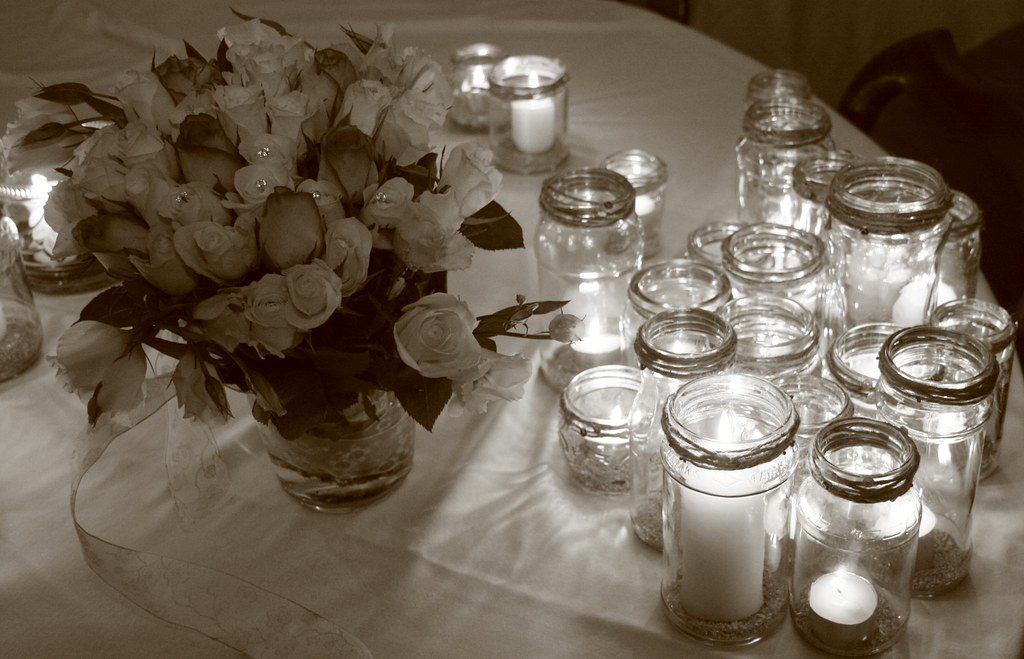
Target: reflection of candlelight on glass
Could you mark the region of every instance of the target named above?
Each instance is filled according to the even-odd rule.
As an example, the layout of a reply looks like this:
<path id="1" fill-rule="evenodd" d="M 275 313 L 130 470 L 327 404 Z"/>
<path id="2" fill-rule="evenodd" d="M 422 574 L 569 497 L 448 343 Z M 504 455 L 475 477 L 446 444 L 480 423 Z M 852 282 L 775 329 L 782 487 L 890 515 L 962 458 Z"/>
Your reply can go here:
<path id="1" fill-rule="evenodd" d="M 841 570 L 819 576 L 812 584 L 809 591 L 810 625 L 815 636 L 835 647 L 854 648 L 865 641 L 871 631 L 870 621 L 878 606 L 878 593 L 867 579 L 848 571 Z"/>
<path id="2" fill-rule="evenodd" d="M 656 204 L 651 195 L 637 195 L 635 201 L 635 211 L 637 215 L 642 221 L 644 217 L 650 215 L 656 209 Z"/>
<path id="3" fill-rule="evenodd" d="M 548 151 L 554 144 L 556 132 L 556 110 L 555 99 L 550 97 L 519 99 L 511 101 L 511 128 L 513 142 L 519 151 L 529 154 L 539 154 Z M 529 71 L 527 87 L 533 88 L 541 87 L 541 83 L 537 71 Z"/>

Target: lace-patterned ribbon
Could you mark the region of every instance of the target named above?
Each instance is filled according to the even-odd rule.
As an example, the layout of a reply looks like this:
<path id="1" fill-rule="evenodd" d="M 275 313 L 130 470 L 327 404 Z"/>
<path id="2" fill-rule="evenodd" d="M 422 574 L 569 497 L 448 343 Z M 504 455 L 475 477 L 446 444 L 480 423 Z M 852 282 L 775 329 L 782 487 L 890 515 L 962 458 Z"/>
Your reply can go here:
<path id="1" fill-rule="evenodd" d="M 135 604 L 164 621 L 194 630 L 229 647 L 254 657 L 371 657 L 370 652 L 359 640 L 321 616 L 293 601 L 270 592 L 235 576 L 195 564 L 114 544 L 87 531 L 78 521 L 76 507 L 79 487 L 88 470 L 100 460 L 111 443 L 134 426 L 156 414 L 172 397 L 166 377 L 148 381 L 145 403 L 129 424 L 103 422 L 76 439 L 75 469 L 70 496 L 71 515 L 86 562 L 100 578 Z M 217 456 L 208 452 L 213 440 L 200 448 L 201 460 L 212 467 L 202 477 L 216 477 L 215 470 L 224 466 Z M 194 519 L 200 497 L 175 502 L 180 514 Z M 198 482 L 196 492 L 202 492 L 202 484 Z M 171 453 L 178 449 L 168 446 Z"/>

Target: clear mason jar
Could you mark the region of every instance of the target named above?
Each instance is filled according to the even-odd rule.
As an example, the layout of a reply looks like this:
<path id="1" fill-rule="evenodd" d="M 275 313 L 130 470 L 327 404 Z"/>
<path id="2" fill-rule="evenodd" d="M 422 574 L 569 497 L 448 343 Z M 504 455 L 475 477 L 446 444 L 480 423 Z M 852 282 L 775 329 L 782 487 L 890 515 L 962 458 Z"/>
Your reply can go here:
<path id="1" fill-rule="evenodd" d="M 798 162 L 794 169 L 793 180 L 794 190 L 797 196 L 797 209 L 792 226 L 825 238 L 829 225 L 829 218 L 826 206 L 827 197 L 831 183 L 836 174 L 855 162 L 856 158 L 853 153 L 847 150 L 837 150 L 825 154 L 811 156 Z"/>
<path id="2" fill-rule="evenodd" d="M 919 326 L 900 330 L 889 337 L 883 346 L 879 361 L 878 406 L 880 419 L 903 428 L 914 441 L 921 456 L 920 466 L 914 481 L 922 496 L 922 521 L 911 591 L 916 596 L 928 597 L 944 592 L 959 583 L 968 574 L 971 551 L 970 527 L 972 509 L 979 477 L 983 432 L 992 409 L 991 396 L 998 378 L 998 365 L 987 346 L 965 334 L 942 328 Z"/>
<path id="3" fill-rule="evenodd" d="M 667 166 L 658 156 L 640 149 L 630 149 L 613 153 L 604 159 L 603 166 L 626 177 L 634 187 L 636 194 L 635 208 L 644 232 L 644 256 L 647 260 L 661 252 L 661 228 L 664 211 L 664 196 L 667 179 Z"/>
<path id="4" fill-rule="evenodd" d="M 931 167 L 912 160 L 884 157 L 856 164 L 840 172 L 833 180 L 827 202 L 831 223 L 830 236 L 836 281 L 842 292 L 844 328 L 868 322 L 891 322 L 901 326 L 917 325 L 926 321 L 934 307 L 934 287 L 939 255 L 949 224 L 947 213 L 951 203 L 951 195 L 941 175 Z"/>
<path id="5" fill-rule="evenodd" d="M 830 136 L 831 124 L 827 111 L 820 105 L 810 102 L 772 100 L 755 103 L 746 110 L 743 126 L 743 135 L 736 147 L 739 176 L 739 222 L 744 223 L 771 222 L 793 226 L 797 205 L 797 198 L 793 188 L 793 170 L 800 160 L 813 155 L 822 155 L 833 149 L 833 143 Z"/>
<path id="6" fill-rule="evenodd" d="M 624 352 L 636 360 L 633 348 L 637 331 L 644 321 L 660 311 L 699 308 L 709 311 L 716 311 L 731 298 L 731 287 L 727 278 L 720 268 L 685 259 L 674 259 L 645 267 L 631 277 L 628 292 L 628 302 L 622 317 L 621 330 Z"/>
<path id="7" fill-rule="evenodd" d="M 38 361 L 42 345 L 42 331 L 40 321 L 26 277 L 21 255 L 21 243 L 17 227 L 9 217 L 1 217 L 0 222 L 0 381 L 8 380 L 22 373 Z"/>
<path id="8" fill-rule="evenodd" d="M 853 405 L 846 391 L 836 383 L 818 376 L 809 374 L 787 374 L 773 380 L 792 400 L 799 418 L 799 424 L 795 438 L 796 454 L 796 467 L 791 482 L 791 489 L 795 493 L 809 472 L 809 463 L 810 448 L 820 431 L 826 426 L 834 421 L 853 416 Z"/>
<path id="9" fill-rule="evenodd" d="M 849 328 L 833 342 L 826 356 L 823 370 L 825 375 L 840 385 L 848 394 L 852 402 L 856 416 L 874 418 L 878 417 L 877 404 L 877 383 L 880 376 L 879 357 L 883 345 L 890 335 L 899 330 L 899 326 L 889 323 L 867 323 Z"/>
<path id="10" fill-rule="evenodd" d="M 470 130 L 482 130 L 488 128 L 489 116 L 489 74 L 496 64 L 506 57 L 501 47 L 487 43 L 475 43 L 458 49 L 451 56 L 452 69 L 450 75 L 450 81 L 453 91 L 453 103 L 449 116 L 457 125 Z"/>
<path id="11" fill-rule="evenodd" d="M 731 327 L 718 315 L 698 308 L 682 311 L 663 311 L 643 323 L 634 346 L 641 366 L 641 387 L 630 410 L 629 427 L 632 474 L 630 516 L 634 532 L 645 543 L 660 550 L 662 546 L 662 470 L 660 452 L 665 436 L 661 422 L 664 405 L 668 396 L 683 384 L 701 376 L 725 372 L 732 368 L 736 354 L 736 336 Z"/>
<path id="12" fill-rule="evenodd" d="M 952 190 L 953 204 L 950 210 L 951 224 L 949 234 L 940 257 L 940 282 L 937 294 L 937 304 L 942 304 L 950 300 L 975 297 L 980 267 L 981 251 L 981 239 L 980 234 L 983 224 L 981 211 L 970 197 L 961 192 Z"/>
<path id="13" fill-rule="evenodd" d="M 771 296 L 759 295 L 752 297 L 739 298 L 726 303 L 719 312 L 724 320 L 732 326 L 737 336 L 737 346 L 736 371 L 754 374 L 770 379 L 792 374 L 819 374 L 821 364 L 817 323 L 811 313 L 793 300 Z"/>
<path id="14" fill-rule="evenodd" d="M 489 77 L 490 103 L 489 134 L 495 165 L 506 171 L 522 174 L 529 174 L 553 171 L 569 157 L 569 148 L 567 136 L 568 114 L 568 75 L 563 64 L 555 59 L 531 55 L 508 57 L 494 66 Z"/>
<path id="15" fill-rule="evenodd" d="M 541 294 L 547 299 L 570 300 L 564 311 L 583 320 L 577 332 L 581 339 L 569 345 L 553 344 L 545 348 L 541 369 L 543 376 L 560 392 L 576 374 L 590 367 L 622 362 L 624 358 L 620 342 L 620 321 L 627 299 L 627 289 L 631 275 L 639 269 L 643 248 L 642 230 L 634 212 L 634 191 L 627 179 L 604 168 L 585 168 L 558 173 L 544 181 L 540 196 L 541 215 L 534 243 L 539 272 Z"/>
<path id="16" fill-rule="evenodd" d="M 910 614 L 911 580 L 918 537 L 921 508 L 918 492 L 911 486 L 920 460 L 914 444 L 904 431 L 890 424 L 863 418 L 850 418 L 827 425 L 816 439 L 811 457 L 811 476 L 801 484 L 794 505 L 798 522 L 794 551 L 790 607 L 795 628 L 810 643 L 824 651 L 843 656 L 862 656 L 876 653 L 894 645 L 903 632 Z"/>
<path id="17" fill-rule="evenodd" d="M 999 465 L 1000 448 L 1011 376 L 1015 354 L 1016 323 L 1008 311 L 995 304 L 977 299 L 971 298 L 947 302 L 936 309 L 932 316 L 933 325 L 965 333 L 979 340 L 990 349 L 998 364 L 999 374 L 993 399 L 993 410 L 985 430 L 983 439 L 980 478 L 984 478 L 992 474 Z"/>
<path id="18" fill-rule="evenodd" d="M 588 491 L 605 494 L 622 494 L 630 490 L 630 457 L 628 422 L 629 413 L 641 383 L 641 374 L 637 368 L 623 365 L 607 365 L 586 370 L 576 375 L 562 393 L 560 400 L 561 414 L 559 436 L 563 453 L 572 475 L 578 484 Z"/>
<path id="19" fill-rule="evenodd" d="M 757 102 L 773 100 L 808 100 L 812 97 L 810 83 L 804 75 L 796 71 L 784 69 L 769 69 L 758 73 L 751 78 L 748 83 L 746 97 L 746 108 Z"/>
<path id="20" fill-rule="evenodd" d="M 789 581 L 789 480 L 794 464 L 793 443 L 798 421 L 791 399 L 780 389 L 762 378 L 744 373 L 702 377 L 680 388 L 666 403 L 662 421 L 667 440 L 661 449 L 664 469 L 664 570 L 661 589 L 663 603 L 671 621 L 691 635 L 712 643 L 737 644 L 755 642 L 775 630 L 785 618 Z"/>
<path id="21" fill-rule="evenodd" d="M 688 237 L 688 243 L 686 251 L 688 258 L 700 261 L 716 267 L 722 267 L 722 245 L 726 239 L 745 225 L 729 222 L 717 222 L 707 224 L 691 232 Z"/>
<path id="22" fill-rule="evenodd" d="M 822 240 L 813 234 L 789 227 L 767 223 L 745 226 L 724 240 L 722 247 L 722 265 L 730 280 L 736 298 L 754 295 L 769 295 L 793 299 L 817 317 L 827 262 L 826 248 Z"/>

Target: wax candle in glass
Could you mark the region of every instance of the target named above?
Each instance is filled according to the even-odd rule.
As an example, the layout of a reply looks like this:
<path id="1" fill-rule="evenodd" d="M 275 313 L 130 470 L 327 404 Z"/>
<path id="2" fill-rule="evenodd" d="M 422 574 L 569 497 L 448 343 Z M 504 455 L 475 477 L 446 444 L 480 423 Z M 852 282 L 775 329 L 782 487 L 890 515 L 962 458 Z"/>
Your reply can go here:
<path id="1" fill-rule="evenodd" d="M 683 259 L 675 259 L 648 266 L 633 275 L 628 288 L 628 302 L 622 318 L 621 331 L 624 352 L 636 359 L 633 347 L 637 332 L 642 323 L 659 311 L 668 310 L 681 310 L 694 307 L 712 311 L 718 310 L 731 296 L 731 288 L 728 279 L 720 269 L 700 262 Z"/>
<path id="2" fill-rule="evenodd" d="M 835 277 L 842 291 L 844 327 L 870 322 L 892 322 L 902 327 L 926 322 L 937 299 L 943 297 L 942 286 L 933 292 L 940 249 L 949 224 L 947 212 L 952 202 L 950 193 L 941 175 L 931 167 L 912 160 L 884 157 L 855 164 L 839 172 L 833 180 L 827 202 L 831 222 L 830 236 Z"/>
<path id="3" fill-rule="evenodd" d="M 488 79 L 491 97 L 489 123 L 490 141 L 496 165 L 504 170 L 521 174 L 528 174 L 552 171 L 568 158 L 569 150 L 566 132 L 568 119 L 568 76 L 563 64 L 555 59 L 533 55 L 508 57 L 494 66 Z"/>
<path id="4" fill-rule="evenodd" d="M 797 523 L 790 605 L 794 625 L 802 637 L 818 648 L 841 656 L 861 656 L 876 653 L 894 645 L 904 630 L 910 614 L 910 589 L 921 511 L 920 497 L 912 485 L 920 460 L 913 441 L 900 428 L 874 420 L 856 417 L 831 422 L 819 432 L 810 455 L 810 476 L 800 485 L 795 501 Z"/>
<path id="5" fill-rule="evenodd" d="M 772 222 L 792 226 L 798 209 L 797 196 L 793 189 L 793 170 L 799 161 L 809 156 L 826 154 L 834 147 L 830 137 L 831 123 L 827 112 L 821 105 L 811 102 L 773 100 L 754 103 L 746 111 L 743 126 L 743 135 L 735 148 L 739 173 L 739 219 L 741 223 Z"/>
<path id="6" fill-rule="evenodd" d="M 835 381 L 846 391 L 850 398 L 857 416 L 873 418 L 877 416 L 877 404 L 876 385 L 880 375 L 879 366 L 879 354 L 886 339 L 901 328 L 891 323 L 867 323 L 849 328 L 833 342 L 826 356 L 824 367 L 825 375 Z"/>
<path id="7" fill-rule="evenodd" d="M 476 43 L 458 49 L 451 57 L 452 67 L 450 81 L 453 91 L 453 104 L 448 116 L 458 125 L 471 130 L 481 130 L 488 127 L 489 117 L 489 75 L 494 66 L 505 57 L 504 51 L 498 46 L 486 43 Z"/>
<path id="8" fill-rule="evenodd" d="M 762 223 L 743 227 L 724 240 L 722 247 L 723 268 L 729 277 L 736 298 L 759 294 L 790 298 L 799 303 L 811 313 L 817 315 L 827 261 L 825 245 L 819 237 L 804 231 L 774 224 Z"/>
<path id="9" fill-rule="evenodd" d="M 936 304 L 942 304 L 952 299 L 971 298 L 975 296 L 980 266 L 981 252 L 981 241 L 980 234 L 983 224 L 981 211 L 972 199 L 963 193 L 953 189 L 953 204 L 950 210 L 951 226 L 940 259 L 940 291 Z"/>
<path id="10" fill-rule="evenodd" d="M 767 380 L 744 373 L 701 377 L 681 387 L 666 403 L 662 419 L 667 441 L 661 446 L 664 471 L 664 546 L 662 600 L 671 621 L 690 634 L 708 642 L 733 644 L 753 642 L 766 636 L 783 622 L 788 593 L 789 541 L 789 480 L 794 464 L 793 443 L 798 421 L 791 399 Z"/>
<path id="11" fill-rule="evenodd" d="M 698 260 L 720 268 L 722 264 L 722 245 L 726 239 L 745 225 L 729 222 L 717 222 L 707 224 L 691 232 L 688 237 L 688 246 L 686 252 L 688 257 L 694 260 Z"/>
<path id="12" fill-rule="evenodd" d="M 654 154 L 638 149 L 628 149 L 611 154 L 604 159 L 603 166 L 626 177 L 634 187 L 636 194 L 636 212 L 644 231 L 644 258 L 656 256 L 661 250 L 661 228 L 664 211 L 664 196 L 667 179 L 667 165 Z"/>
<path id="13" fill-rule="evenodd" d="M 826 206 L 827 197 L 832 180 L 837 173 L 854 163 L 856 158 L 852 152 L 845 150 L 838 150 L 823 154 L 810 156 L 798 162 L 795 167 L 793 177 L 794 190 L 798 198 L 797 209 L 792 226 L 824 237 L 829 226 L 829 218 Z"/>
<path id="14" fill-rule="evenodd" d="M 799 424 L 795 439 L 797 462 L 791 482 L 791 490 L 795 493 L 809 472 L 809 461 L 810 449 L 819 432 L 826 426 L 836 420 L 847 418 L 853 415 L 853 405 L 846 391 L 836 383 L 813 374 L 787 374 L 773 380 L 792 400 L 799 418 Z"/>
<path id="15" fill-rule="evenodd" d="M 608 365 L 589 369 L 576 375 L 562 393 L 560 400 L 561 410 L 560 443 L 571 473 L 577 482 L 586 490 L 607 494 L 621 494 L 629 491 L 630 475 L 628 416 L 641 382 L 640 370 L 622 365 Z"/>
<path id="16" fill-rule="evenodd" d="M 915 596 L 929 597 L 946 591 L 960 582 L 968 573 L 971 553 L 971 516 L 980 470 L 983 432 L 992 410 L 991 396 L 1000 370 L 988 346 L 965 334 L 942 328 L 918 326 L 900 330 L 889 337 L 883 346 L 879 361 L 878 406 L 880 419 L 903 428 L 915 443 L 921 457 L 921 464 L 914 481 L 921 494 L 924 507 L 934 515 L 934 527 L 920 538 L 918 554 L 912 581 L 912 591 Z"/>
<path id="17" fill-rule="evenodd" d="M 783 100 L 808 100 L 812 97 L 810 83 L 804 75 L 796 71 L 784 69 L 769 69 L 758 73 L 749 80 L 746 95 L 746 108 L 756 102 L 776 99 Z"/>
<path id="18" fill-rule="evenodd" d="M 994 408 L 984 432 L 980 475 L 982 479 L 992 474 L 999 465 L 1000 449 L 1011 375 L 1014 362 L 1017 325 L 1010 313 L 996 304 L 977 299 L 971 298 L 948 302 L 937 308 L 932 317 L 932 325 L 959 331 L 974 337 L 983 343 L 990 349 L 998 364 L 999 374 L 993 399 Z"/>
<path id="19" fill-rule="evenodd" d="M 815 319 L 804 307 L 790 299 L 763 295 L 739 298 L 726 303 L 720 311 L 722 318 L 732 326 L 737 336 L 737 348 L 736 371 L 750 373 L 772 379 L 789 374 L 817 374 L 820 370 L 819 336 Z"/>
<path id="20" fill-rule="evenodd" d="M 718 315 L 697 308 L 683 311 L 664 311 L 653 316 L 642 325 L 635 342 L 635 350 L 641 366 L 642 383 L 630 412 L 630 447 L 632 472 L 630 515 L 634 533 L 645 543 L 659 549 L 662 545 L 662 469 L 660 451 L 665 437 L 661 423 L 663 407 L 668 396 L 681 385 L 701 376 L 729 371 L 735 362 L 736 336 L 731 327 Z"/>
<path id="21" fill-rule="evenodd" d="M 21 258 L 21 240 L 15 223 L 9 217 L 1 217 L 0 222 L 0 382 L 18 375 L 36 363 L 40 355 L 42 343 L 42 333 L 40 321 L 26 277 Z"/>
<path id="22" fill-rule="evenodd" d="M 563 311 L 582 320 L 576 331 L 580 339 L 569 345 L 553 344 L 545 348 L 541 369 L 545 379 L 560 392 L 576 374 L 590 367 L 625 361 L 620 339 L 620 321 L 626 303 L 629 278 L 639 267 L 642 256 L 642 230 L 634 212 L 634 191 L 627 179 L 602 167 L 567 171 L 548 178 L 543 184 L 540 198 L 541 216 L 534 240 L 542 293 L 553 299 L 570 301 Z"/>

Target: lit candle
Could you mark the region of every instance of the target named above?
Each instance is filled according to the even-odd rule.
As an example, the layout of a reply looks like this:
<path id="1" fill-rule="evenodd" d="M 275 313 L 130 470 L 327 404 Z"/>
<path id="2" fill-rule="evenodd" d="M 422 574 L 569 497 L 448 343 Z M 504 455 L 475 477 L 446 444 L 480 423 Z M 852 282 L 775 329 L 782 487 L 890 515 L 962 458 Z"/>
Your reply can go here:
<path id="1" fill-rule="evenodd" d="M 651 195 L 637 195 L 635 199 L 635 212 L 640 219 L 654 212 L 656 207 L 656 204 Z"/>
<path id="2" fill-rule="evenodd" d="M 581 339 L 572 343 L 571 346 L 576 357 L 576 361 L 581 370 L 597 366 L 617 363 L 621 355 L 621 341 L 618 334 L 600 333 L 587 333 Z"/>
<path id="3" fill-rule="evenodd" d="M 550 150 L 555 143 L 557 114 L 555 100 L 551 97 L 520 99 L 511 101 L 511 127 L 512 141 L 518 150 L 527 154 L 539 154 Z M 528 78 L 528 87 L 535 88 L 541 86 L 537 71 L 530 71 Z"/>
<path id="4" fill-rule="evenodd" d="M 870 621 L 878 606 L 877 591 L 867 579 L 847 571 L 841 570 L 820 576 L 812 584 L 809 591 L 810 627 L 815 636 L 828 642 L 830 646 L 852 648 L 864 642 L 871 631 Z"/>
<path id="5" fill-rule="evenodd" d="M 914 278 L 901 289 L 892 308 L 892 321 L 901 326 L 912 326 L 926 322 L 926 307 L 930 290 L 930 277 L 923 275 Z M 949 285 L 941 281 L 937 281 L 936 304 L 941 304 L 956 298 L 956 293 Z"/>
<path id="6" fill-rule="evenodd" d="M 763 605 L 763 576 L 765 561 L 765 498 L 763 494 L 735 497 L 712 496 L 689 488 L 682 488 L 679 524 L 686 528 L 700 530 L 682 534 L 680 550 L 680 598 L 687 613 L 694 617 L 716 621 L 731 621 L 743 619 L 757 613 Z M 747 420 L 736 419 L 728 410 L 718 419 L 717 440 L 726 443 L 733 443 L 742 438 L 749 425 Z M 732 478 L 727 472 L 714 477 L 725 479 Z"/>

